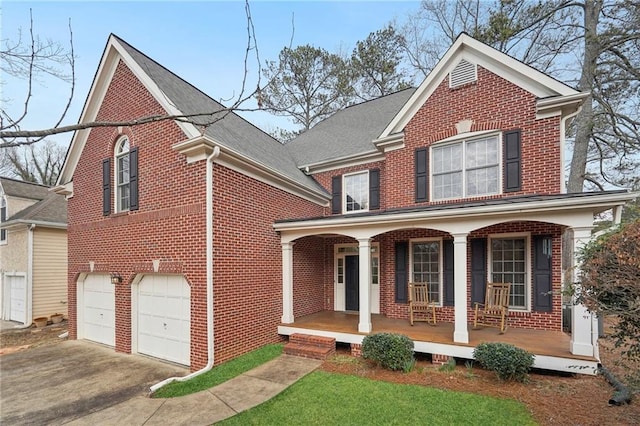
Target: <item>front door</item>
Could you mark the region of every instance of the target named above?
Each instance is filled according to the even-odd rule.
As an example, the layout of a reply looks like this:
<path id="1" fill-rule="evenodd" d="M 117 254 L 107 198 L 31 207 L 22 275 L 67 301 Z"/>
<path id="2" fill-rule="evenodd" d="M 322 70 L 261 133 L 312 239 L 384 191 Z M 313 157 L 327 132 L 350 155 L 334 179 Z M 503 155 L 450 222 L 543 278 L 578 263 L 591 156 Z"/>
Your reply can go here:
<path id="1" fill-rule="evenodd" d="M 345 309 L 348 311 L 359 311 L 359 255 L 349 255 L 345 257 Z"/>

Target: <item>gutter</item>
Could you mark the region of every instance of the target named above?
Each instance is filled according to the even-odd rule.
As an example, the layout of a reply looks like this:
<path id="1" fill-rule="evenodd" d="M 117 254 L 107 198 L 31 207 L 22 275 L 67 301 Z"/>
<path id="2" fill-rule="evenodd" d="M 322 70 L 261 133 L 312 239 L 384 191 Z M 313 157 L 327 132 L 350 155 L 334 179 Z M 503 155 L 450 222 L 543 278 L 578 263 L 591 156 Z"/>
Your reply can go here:
<path id="1" fill-rule="evenodd" d="M 33 284 L 32 280 L 33 278 L 33 231 L 37 225 L 31 224 L 28 229 L 27 256 L 27 266 L 26 293 L 25 302 L 26 304 L 25 321 L 23 325 L 15 326 L 14 329 L 25 329 L 31 327 L 33 320 L 33 303 L 32 298 L 33 290 L 32 292 Z"/>
<path id="2" fill-rule="evenodd" d="M 206 279 L 207 301 L 207 353 L 208 362 L 202 369 L 182 377 L 172 377 L 164 380 L 150 387 L 151 394 L 166 385 L 173 382 L 183 382 L 198 376 L 211 370 L 214 364 L 214 335 L 213 306 L 213 160 L 219 156 L 220 152 L 220 148 L 215 146 L 212 153 L 206 158 Z"/>

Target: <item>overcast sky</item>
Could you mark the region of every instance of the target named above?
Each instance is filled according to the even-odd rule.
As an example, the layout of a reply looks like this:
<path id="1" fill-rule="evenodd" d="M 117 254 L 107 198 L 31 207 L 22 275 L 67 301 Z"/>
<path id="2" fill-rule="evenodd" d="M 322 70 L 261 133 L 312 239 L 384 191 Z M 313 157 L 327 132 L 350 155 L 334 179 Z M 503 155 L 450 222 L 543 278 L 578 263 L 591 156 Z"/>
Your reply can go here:
<path id="1" fill-rule="evenodd" d="M 243 1 L 209 1 L 189 2 L 167 1 L 107 2 L 85 1 L 63 2 L 41 1 L 36 2 L 3 0 L 0 6 L 2 15 L 2 39 L 16 40 L 21 29 L 25 37 L 29 27 L 29 8 L 33 11 L 34 31 L 43 38 L 49 38 L 68 45 L 68 23 L 71 18 L 76 59 L 76 94 L 65 124 L 77 123 L 109 35 L 113 33 L 214 98 L 220 100 L 234 98 L 240 91 L 247 38 L 245 7 Z M 261 61 L 276 59 L 279 51 L 289 44 L 293 32 L 293 46 L 309 43 L 333 51 L 350 51 L 358 40 L 365 39 L 369 33 L 378 30 L 394 18 L 403 21 L 407 15 L 418 11 L 419 1 L 380 1 L 374 2 L 352 1 L 293 2 L 253 1 L 250 4 Z M 46 80 L 35 86 L 28 119 L 22 127 L 30 129 L 51 127 L 68 96 L 69 85 L 58 81 Z M 26 84 L 2 75 L 2 106 L 17 115 L 24 101 Z M 261 128 L 269 128 L 269 123 L 285 126 L 284 122 L 272 118 L 263 112 L 244 115 Z M 258 64 L 254 61 L 249 63 L 254 89 Z M 68 144 L 71 134 L 52 137 L 59 143 Z"/>

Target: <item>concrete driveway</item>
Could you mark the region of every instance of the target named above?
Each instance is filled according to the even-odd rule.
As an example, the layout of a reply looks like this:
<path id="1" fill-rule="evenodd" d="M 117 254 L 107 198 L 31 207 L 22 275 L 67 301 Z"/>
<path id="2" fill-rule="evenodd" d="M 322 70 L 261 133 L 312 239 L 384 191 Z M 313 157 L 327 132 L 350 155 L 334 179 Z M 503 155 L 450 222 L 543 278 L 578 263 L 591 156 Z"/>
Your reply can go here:
<path id="1" fill-rule="evenodd" d="M 111 348 L 84 341 L 68 341 L 57 344 L 0 356 L 0 421 L 2 425 L 25 424 L 35 424 L 60 425 L 75 420 L 138 396 L 147 394 L 150 385 L 169 377 L 188 375 L 187 369 L 141 356 L 117 353 Z"/>

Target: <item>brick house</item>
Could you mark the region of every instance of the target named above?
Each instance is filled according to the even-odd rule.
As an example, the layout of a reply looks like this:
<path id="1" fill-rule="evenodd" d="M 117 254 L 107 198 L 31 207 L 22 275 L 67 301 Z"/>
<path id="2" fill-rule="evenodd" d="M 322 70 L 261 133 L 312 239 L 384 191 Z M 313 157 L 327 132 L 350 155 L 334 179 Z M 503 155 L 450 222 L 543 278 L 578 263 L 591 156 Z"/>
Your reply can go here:
<path id="1" fill-rule="evenodd" d="M 615 215 L 632 195 L 624 191 L 566 194 L 563 173 L 564 132 L 567 120 L 578 112 L 585 95 L 465 35 L 461 35 L 421 86 L 346 108 L 284 146 L 232 112 L 209 127 L 174 121 L 81 130 L 75 134 L 56 190 L 69 198 L 69 303 L 70 337 L 98 341 L 123 352 L 142 353 L 199 368 L 224 361 L 295 332 L 327 337 L 352 345 L 355 352 L 366 333 L 394 330 L 410 334 L 418 351 L 441 357 L 470 357 L 477 339 L 514 339 L 537 354 L 536 366 L 561 370 L 575 364 L 595 366 L 598 355 L 593 320 L 581 306 L 573 307 L 572 334 L 563 333 L 562 306 L 561 235 L 571 229 L 576 245 L 589 238 L 594 214 L 614 208 Z M 221 105 L 114 35 L 109 38 L 80 121 L 123 121 L 156 114 L 191 114 L 221 109 Z M 470 330 L 472 302 L 483 300 L 486 281 L 512 282 L 509 332 L 500 336 L 492 330 Z M 407 284 L 411 281 L 429 282 L 432 299 L 437 302 L 438 326 L 407 327 Z M 560 343 L 551 353 L 545 347 L 545 339 Z"/>

